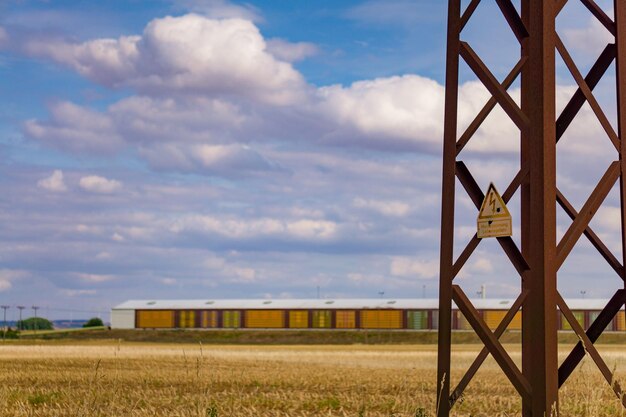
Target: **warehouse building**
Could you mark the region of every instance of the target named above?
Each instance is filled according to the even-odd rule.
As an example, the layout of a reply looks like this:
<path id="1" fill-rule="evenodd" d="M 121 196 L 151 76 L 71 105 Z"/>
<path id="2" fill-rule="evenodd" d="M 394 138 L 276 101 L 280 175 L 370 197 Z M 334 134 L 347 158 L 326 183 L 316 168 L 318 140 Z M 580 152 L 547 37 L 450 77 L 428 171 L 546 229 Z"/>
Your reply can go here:
<path id="1" fill-rule="evenodd" d="M 131 300 L 114 307 L 111 312 L 111 327 L 118 329 L 164 329 L 183 328 L 206 329 L 345 329 L 433 330 L 438 328 L 438 299 L 335 299 L 263 300 Z M 478 299 L 472 302 L 490 328 L 495 329 L 515 300 Z M 601 299 L 572 299 L 567 302 L 575 317 L 586 330 L 609 301 Z M 471 326 L 457 308 L 453 306 L 453 330 L 470 330 Z M 622 310 L 608 327 L 608 331 L 626 331 L 625 315 Z M 511 330 L 521 329 L 521 310 L 515 316 L 509 326 Z M 559 313 L 559 327 L 564 331 L 572 328 Z"/>

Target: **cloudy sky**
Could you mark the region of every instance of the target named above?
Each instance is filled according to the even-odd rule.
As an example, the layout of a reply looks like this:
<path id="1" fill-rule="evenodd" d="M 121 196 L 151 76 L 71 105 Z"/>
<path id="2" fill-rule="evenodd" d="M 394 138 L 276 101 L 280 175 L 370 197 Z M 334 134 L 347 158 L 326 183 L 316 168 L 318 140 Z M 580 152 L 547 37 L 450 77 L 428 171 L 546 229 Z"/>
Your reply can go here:
<path id="1" fill-rule="evenodd" d="M 446 7 L 442 0 L 298 1 L 140 0 L 7 0 L 0 3 L 0 299 L 4 305 L 40 305 L 52 318 L 67 317 L 70 313 L 102 311 L 130 298 L 218 298 L 317 297 L 352 297 L 436 297 L 437 289 Z M 617 153 L 590 108 L 586 106 L 558 145 L 559 187 L 578 210 Z M 485 190 L 491 180 L 502 192 L 518 169 L 519 133 L 498 108 L 461 155 Z M 464 36 L 501 80 L 514 65 L 520 52 L 498 9 L 488 2 L 479 7 Z M 559 285 L 565 296 L 608 297 L 621 281 L 586 241 L 581 241 L 561 271 Z M 489 297 L 515 297 L 519 280 L 495 241 L 483 241 L 457 279 L 472 295 L 485 283 Z M 612 37 L 577 4 L 570 4 L 558 19 L 558 31 L 584 74 Z M 467 126 L 489 97 L 467 67 L 461 69 L 460 129 Z M 613 189 L 592 226 L 619 258 L 619 194 Z M 458 195 L 457 254 L 475 231 L 476 210 L 460 188 Z M 614 68 L 595 91 L 610 121 L 615 125 Z M 558 61 L 558 97 L 561 108 L 575 90 L 573 78 Z M 559 237 L 569 226 L 566 216 L 559 212 Z M 516 217 L 519 199 L 513 198 L 510 209 Z M 518 97 L 518 84 L 512 85 L 512 95 Z"/>

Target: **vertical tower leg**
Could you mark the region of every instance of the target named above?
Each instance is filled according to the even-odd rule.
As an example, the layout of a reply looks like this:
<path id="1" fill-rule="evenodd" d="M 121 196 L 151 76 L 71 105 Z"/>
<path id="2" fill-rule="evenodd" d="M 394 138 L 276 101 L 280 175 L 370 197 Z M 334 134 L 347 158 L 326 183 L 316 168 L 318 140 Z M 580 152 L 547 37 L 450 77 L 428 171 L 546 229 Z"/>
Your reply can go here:
<path id="1" fill-rule="evenodd" d="M 437 417 L 448 417 L 450 410 L 450 371 L 451 349 L 451 321 L 453 265 L 454 217 L 455 193 L 455 170 L 457 126 L 458 84 L 459 62 L 460 0 L 450 0 L 448 14 L 445 106 L 442 200 L 440 267 L 439 314 L 437 392 Z"/>
<path id="2" fill-rule="evenodd" d="M 523 306 L 522 338 L 524 346 L 522 352 L 523 372 L 532 387 L 531 403 L 523 404 L 523 417 L 558 416 L 558 379 L 556 293 L 556 161 L 555 94 L 555 2 L 542 0 L 523 0 L 523 13 L 529 34 L 523 49 L 529 59 L 523 73 L 522 84 L 523 109 L 530 121 L 529 126 L 523 131 L 522 164 L 529 166 L 529 182 L 524 188 L 522 227 L 525 253 L 530 269 L 523 278 L 522 287 L 530 292 Z"/>
<path id="3" fill-rule="evenodd" d="M 616 55 L 616 78 L 618 133 L 620 140 L 619 160 L 621 168 L 620 185 L 620 199 L 622 234 L 622 265 L 626 265 L 626 138 L 625 134 L 626 130 L 626 27 L 626 4 L 620 0 L 614 0 L 614 10 L 616 33 L 615 35 L 617 52 Z M 622 268 L 622 278 L 624 281 L 624 288 L 626 288 L 626 268 Z M 621 312 L 617 314 L 626 314 Z"/>

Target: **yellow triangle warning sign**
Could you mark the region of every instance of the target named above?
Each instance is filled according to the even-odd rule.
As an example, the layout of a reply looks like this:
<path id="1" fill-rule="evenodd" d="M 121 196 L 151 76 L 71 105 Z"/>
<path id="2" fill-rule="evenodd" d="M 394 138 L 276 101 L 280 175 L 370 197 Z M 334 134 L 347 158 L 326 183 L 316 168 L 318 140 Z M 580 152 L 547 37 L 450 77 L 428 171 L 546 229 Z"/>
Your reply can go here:
<path id="1" fill-rule="evenodd" d="M 491 183 L 481 206 L 477 220 L 477 238 L 497 237 L 512 236 L 512 219 L 509 211 L 504 201 L 492 183 Z"/>

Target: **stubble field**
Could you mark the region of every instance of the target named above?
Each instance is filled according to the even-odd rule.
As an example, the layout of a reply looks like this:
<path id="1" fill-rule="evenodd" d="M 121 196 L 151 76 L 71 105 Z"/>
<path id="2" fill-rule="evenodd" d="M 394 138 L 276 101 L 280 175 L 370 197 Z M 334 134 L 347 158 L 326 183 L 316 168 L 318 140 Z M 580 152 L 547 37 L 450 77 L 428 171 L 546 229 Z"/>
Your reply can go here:
<path id="1" fill-rule="evenodd" d="M 0 346 L 0 416 L 200 416 L 205 417 L 228 416 L 433 416 L 435 412 L 436 345 L 364 346 L 233 346 L 173 345 L 98 341 L 92 342 L 24 344 L 8 343 Z M 581 368 L 575 372 L 560 392 L 561 416 L 618 417 L 626 414 L 590 360 L 586 358 Z M 468 388 L 462 402 L 454 407 L 454 416 L 515 416 L 520 414 L 520 403 L 514 390 L 492 360 L 488 359 Z M 452 381 L 454 386 L 481 348 L 475 345 L 455 346 Z M 610 345 L 600 347 L 605 359 L 621 382 L 626 375 L 626 347 Z M 515 361 L 519 361 L 519 347 L 507 346 Z"/>

